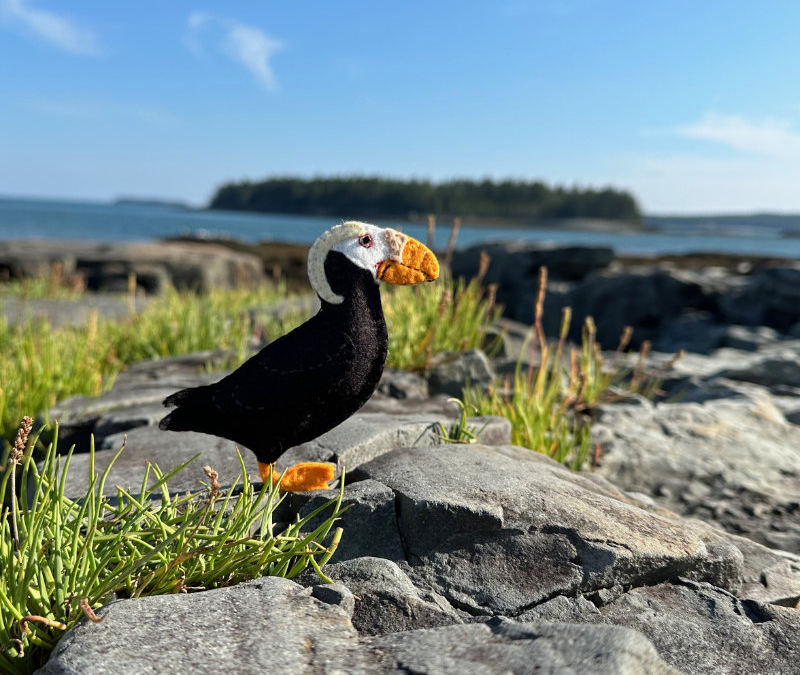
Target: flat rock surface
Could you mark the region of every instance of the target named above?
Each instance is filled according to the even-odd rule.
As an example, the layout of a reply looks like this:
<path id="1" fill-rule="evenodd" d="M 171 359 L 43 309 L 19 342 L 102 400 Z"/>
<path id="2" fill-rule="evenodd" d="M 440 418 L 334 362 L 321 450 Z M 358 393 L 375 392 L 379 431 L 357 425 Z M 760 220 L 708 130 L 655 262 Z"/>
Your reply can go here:
<path id="1" fill-rule="evenodd" d="M 477 625 L 455 626 L 431 630 L 396 633 L 368 640 L 366 644 L 378 651 L 382 665 L 393 669 L 388 672 L 452 675 L 468 674 L 493 675 L 497 673 L 532 673 L 550 675 L 565 675 L 626 673 L 632 675 L 681 675 L 679 671 L 665 664 L 642 634 L 615 627 L 598 631 L 596 626 L 561 624 L 523 624 L 506 620 Z"/>
<path id="2" fill-rule="evenodd" d="M 796 637 L 800 628 L 800 611 L 742 600 L 708 584 L 681 581 L 632 589 L 626 592 L 619 588 L 603 594 L 596 594 L 589 600 L 582 596 L 571 598 L 560 596 L 529 611 L 521 618 L 527 621 L 559 621 L 605 623 L 633 628 L 649 638 L 665 660 L 685 673 L 712 673 L 721 675 L 774 674 L 788 675 L 797 672 L 798 645 Z"/>
<path id="3" fill-rule="evenodd" d="M 185 674 L 214 672 L 249 673 L 372 673 L 374 660 L 359 646 L 357 634 L 344 610 L 317 600 L 292 581 L 276 578 L 264 578 L 232 587 L 191 594 L 149 597 L 112 603 L 100 614 L 105 617 L 101 623 L 82 622 L 62 639 L 46 665 L 37 672 L 41 675 L 86 675 L 115 673 L 119 675 L 161 675 L 165 672 Z M 161 623 L 167 616 L 170 630 L 153 631 L 152 627 Z"/>
<path id="4" fill-rule="evenodd" d="M 592 437 L 602 448 L 598 472 L 622 488 L 646 492 L 670 509 L 715 523 L 732 532 L 746 535 L 764 544 L 800 553 L 800 427 L 789 423 L 768 395 L 700 403 L 606 405 L 597 412 Z"/>
<path id="5" fill-rule="evenodd" d="M 209 464 L 229 485 L 241 472 L 237 452 L 241 453 L 251 480 L 260 481 L 257 460 L 251 451 L 226 439 L 195 432 L 166 432 L 153 425 L 165 414 L 164 408 L 156 406 L 146 413 L 136 405 L 137 414 L 152 424 L 138 426 L 127 431 L 119 431 L 96 441 L 95 468 L 102 473 L 124 442 L 126 447 L 112 467 L 106 486 L 107 493 L 113 493 L 117 484 L 129 489 L 138 489 L 146 463 L 155 463 L 165 470 L 200 456 L 190 467 L 171 481 L 170 488 L 180 491 L 199 489 L 199 480 L 205 480 L 202 467 Z M 348 470 L 355 469 L 362 463 L 396 448 L 441 442 L 440 424 L 449 424 L 450 419 L 427 415 L 392 415 L 368 413 L 358 413 L 331 431 L 310 442 L 291 449 L 275 463 L 279 472 L 300 461 L 330 461 Z M 66 494 L 76 496 L 83 494 L 88 486 L 89 454 L 81 453 L 73 456 L 65 487 Z M 508 429 L 506 420 L 491 418 L 487 424 L 496 426 L 496 434 L 502 441 Z M 97 423 L 101 429 L 119 416 L 119 411 L 109 416 L 100 416 Z M 481 425 L 488 422 L 485 418 L 475 418 L 472 424 Z"/>
<path id="6" fill-rule="evenodd" d="M 201 593 L 143 598 L 110 604 L 101 612 L 103 623 L 82 622 L 61 640 L 46 665 L 36 672 L 40 675 L 145 675 L 169 672 L 182 673 L 232 672 L 244 675 L 265 673 L 298 674 L 400 675 L 408 672 L 447 675 L 486 675 L 499 672 L 533 672 L 563 675 L 586 672 L 587 663 L 597 675 L 680 675 L 663 662 L 649 641 L 636 631 L 607 626 L 543 624 L 525 625 L 509 621 L 401 632 L 379 637 L 359 638 L 344 608 L 312 598 L 312 592 L 284 579 L 263 578 L 237 586 Z M 151 626 L 169 616 L 170 630 L 154 632 Z"/>

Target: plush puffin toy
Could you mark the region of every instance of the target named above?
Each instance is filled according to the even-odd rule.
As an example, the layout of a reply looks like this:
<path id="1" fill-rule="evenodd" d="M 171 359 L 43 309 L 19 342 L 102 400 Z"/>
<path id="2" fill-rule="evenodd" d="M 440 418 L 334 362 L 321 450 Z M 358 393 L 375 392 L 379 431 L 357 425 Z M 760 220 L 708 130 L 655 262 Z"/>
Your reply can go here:
<path id="1" fill-rule="evenodd" d="M 227 438 L 252 450 L 257 457 L 262 480 L 268 480 L 272 464 L 289 448 L 313 439 L 335 427 L 360 409 L 376 389 L 386 361 L 388 342 L 378 283 L 408 285 L 437 279 L 440 264 L 428 247 L 398 231 L 358 222 L 345 222 L 324 233 L 311 247 L 308 258 L 308 278 L 321 300 L 321 310 L 304 324 L 271 343 L 229 375 L 214 384 L 181 390 L 166 398 L 163 405 L 176 408 L 159 422 L 162 430 L 201 432 Z M 281 484 L 282 489 L 295 491 L 325 488 L 333 475 L 333 465 L 308 461 L 289 468 Z"/>

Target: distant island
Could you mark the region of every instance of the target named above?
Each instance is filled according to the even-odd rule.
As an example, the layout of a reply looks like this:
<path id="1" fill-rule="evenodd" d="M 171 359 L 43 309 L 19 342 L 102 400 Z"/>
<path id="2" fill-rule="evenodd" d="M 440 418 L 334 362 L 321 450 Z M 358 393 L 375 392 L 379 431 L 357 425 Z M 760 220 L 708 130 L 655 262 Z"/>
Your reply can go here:
<path id="1" fill-rule="evenodd" d="M 705 232 L 712 234 L 718 232 L 746 234 L 751 233 L 795 237 L 800 235 L 800 214 L 755 213 L 749 214 L 705 215 L 673 215 L 665 216 L 645 215 L 642 223 L 647 227 L 658 229 L 682 227 L 694 233 Z"/>
<path id="2" fill-rule="evenodd" d="M 642 213 L 634 197 L 628 192 L 607 187 L 600 189 L 552 186 L 540 181 L 453 180 L 439 183 L 420 180 L 400 180 L 371 176 L 322 177 L 307 178 L 284 176 L 257 181 L 230 182 L 218 188 L 209 205 L 209 209 L 217 209 L 325 216 L 342 216 L 417 220 L 430 213 L 447 218 L 458 216 L 466 220 L 486 222 L 497 221 L 535 222 L 541 220 L 587 218 L 641 223 Z"/>
<path id="3" fill-rule="evenodd" d="M 191 208 L 187 203 L 176 200 L 168 200 L 156 198 L 152 198 L 129 196 L 120 196 L 114 200 L 114 204 L 121 205 L 144 206 L 156 206 L 188 210 Z"/>

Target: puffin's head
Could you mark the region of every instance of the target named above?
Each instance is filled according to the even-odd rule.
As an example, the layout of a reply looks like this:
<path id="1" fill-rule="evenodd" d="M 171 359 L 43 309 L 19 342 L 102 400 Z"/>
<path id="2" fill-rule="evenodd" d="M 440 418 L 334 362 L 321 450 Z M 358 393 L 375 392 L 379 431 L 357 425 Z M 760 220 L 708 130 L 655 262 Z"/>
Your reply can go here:
<path id="1" fill-rule="evenodd" d="M 396 230 L 354 221 L 350 221 L 335 226 L 319 237 L 310 249 L 308 259 L 308 275 L 313 288 L 323 300 L 333 304 L 340 304 L 345 299 L 333 291 L 325 275 L 325 259 L 330 251 L 339 251 L 356 266 L 368 271 L 378 283 L 382 281 L 399 285 L 408 285 L 435 280 L 439 274 L 439 264 L 434 254 L 425 246 L 416 240 Z"/>

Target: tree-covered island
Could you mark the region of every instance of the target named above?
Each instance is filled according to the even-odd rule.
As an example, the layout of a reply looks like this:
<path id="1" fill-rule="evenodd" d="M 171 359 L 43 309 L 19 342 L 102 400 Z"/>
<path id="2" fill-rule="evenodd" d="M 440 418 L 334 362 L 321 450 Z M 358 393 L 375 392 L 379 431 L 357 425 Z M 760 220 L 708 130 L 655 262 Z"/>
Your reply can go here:
<path id="1" fill-rule="evenodd" d="M 370 176 L 324 177 L 304 178 L 284 176 L 257 181 L 232 182 L 219 186 L 208 207 L 218 209 L 363 218 L 417 219 L 430 213 L 445 217 L 459 216 L 467 220 L 533 222 L 538 220 L 568 218 L 591 218 L 639 222 L 642 214 L 634 197 L 628 192 L 608 187 L 600 189 L 552 186 L 540 181 L 529 182 L 513 180 L 496 181 L 487 179 L 478 181 L 461 179 L 437 183 L 424 180 L 401 180 Z"/>

